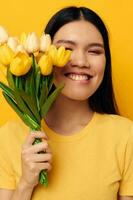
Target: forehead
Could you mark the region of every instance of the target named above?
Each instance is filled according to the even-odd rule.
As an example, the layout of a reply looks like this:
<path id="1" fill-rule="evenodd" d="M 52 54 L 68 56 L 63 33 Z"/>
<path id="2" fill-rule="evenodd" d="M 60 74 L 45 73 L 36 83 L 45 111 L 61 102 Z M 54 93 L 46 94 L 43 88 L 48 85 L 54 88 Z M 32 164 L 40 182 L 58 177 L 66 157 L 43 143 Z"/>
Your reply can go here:
<path id="1" fill-rule="evenodd" d="M 103 43 L 102 35 L 101 34 L 97 28 L 91 23 L 87 21 L 83 20 L 79 20 L 81 21 L 76 21 L 66 24 L 59 29 L 56 33 L 53 39 L 54 44 L 55 43 L 59 40 L 71 40 L 77 43 L 81 43 L 83 44 L 96 42 Z"/>

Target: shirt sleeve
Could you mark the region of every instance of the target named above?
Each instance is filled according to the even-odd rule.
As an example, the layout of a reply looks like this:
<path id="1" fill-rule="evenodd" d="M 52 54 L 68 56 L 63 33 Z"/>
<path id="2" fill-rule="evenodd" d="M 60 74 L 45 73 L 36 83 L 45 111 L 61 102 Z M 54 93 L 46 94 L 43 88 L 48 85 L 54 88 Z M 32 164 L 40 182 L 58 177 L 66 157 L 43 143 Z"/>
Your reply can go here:
<path id="1" fill-rule="evenodd" d="M 125 152 L 124 163 L 124 167 L 122 177 L 122 179 L 120 183 L 119 194 L 121 196 L 133 196 L 133 128 L 132 126 L 132 131 L 130 133 L 126 147 Z"/>
<path id="2" fill-rule="evenodd" d="M 0 129 L 0 188 L 7 189 L 15 189 L 16 185 L 16 183 L 12 167 L 9 156 L 10 156 L 8 151 L 6 150 L 10 148 L 9 146 L 7 147 L 8 144 L 7 139 L 5 136 L 7 129 L 8 128 L 3 127 L 1 128 Z"/>

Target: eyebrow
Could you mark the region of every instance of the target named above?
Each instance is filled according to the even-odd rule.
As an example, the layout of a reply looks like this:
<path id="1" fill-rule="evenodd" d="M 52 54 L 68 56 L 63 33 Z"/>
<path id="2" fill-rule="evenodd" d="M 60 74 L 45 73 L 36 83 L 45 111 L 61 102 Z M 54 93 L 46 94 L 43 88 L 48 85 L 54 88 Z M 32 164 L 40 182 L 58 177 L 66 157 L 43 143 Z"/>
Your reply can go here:
<path id="1" fill-rule="evenodd" d="M 73 41 L 69 40 L 59 40 L 55 43 L 57 44 L 61 43 L 68 44 L 75 45 L 77 44 Z M 101 43 L 94 42 L 87 45 L 89 47 L 99 47 L 104 48 L 104 45 Z"/>

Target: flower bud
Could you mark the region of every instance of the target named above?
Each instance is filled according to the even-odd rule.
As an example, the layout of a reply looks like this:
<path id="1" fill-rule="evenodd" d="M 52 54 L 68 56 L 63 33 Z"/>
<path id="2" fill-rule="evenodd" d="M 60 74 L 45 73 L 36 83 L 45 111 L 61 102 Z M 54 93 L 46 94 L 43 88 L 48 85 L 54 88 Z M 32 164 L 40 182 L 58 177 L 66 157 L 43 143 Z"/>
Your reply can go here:
<path id="1" fill-rule="evenodd" d="M 48 54 L 50 55 L 52 59 L 53 65 L 56 65 L 57 61 L 56 62 L 57 56 L 57 49 L 55 45 L 51 45 L 49 48 Z"/>
<path id="2" fill-rule="evenodd" d="M 27 39 L 27 35 L 24 31 L 20 36 L 19 41 L 21 42 L 19 43 L 25 45 L 26 39 Z"/>
<path id="3" fill-rule="evenodd" d="M 40 39 L 40 51 L 45 52 L 46 50 L 47 52 L 51 44 L 51 38 L 49 34 L 44 34 Z"/>
<path id="4" fill-rule="evenodd" d="M 14 54 L 15 53 L 11 50 L 12 49 L 8 47 L 7 44 L 4 44 L 0 46 L 0 61 L 3 65 L 8 66 L 13 58 Z"/>
<path id="5" fill-rule="evenodd" d="M 60 46 L 58 49 L 53 45 L 51 45 L 49 49 L 48 53 L 51 57 L 53 62 L 53 66 L 54 65 L 58 67 L 63 67 L 65 64 L 66 66 L 66 64 L 70 58 L 71 54 L 71 51 L 69 50 L 65 50 L 65 47 L 64 46 Z"/>
<path id="6" fill-rule="evenodd" d="M 18 39 L 14 37 L 9 37 L 7 43 L 7 44 L 15 53 L 18 43 Z"/>
<path id="7" fill-rule="evenodd" d="M 37 33 L 32 32 L 34 33 L 29 34 L 26 40 L 25 45 L 26 50 L 28 53 L 32 53 L 38 51 L 39 50 L 40 42 L 39 44 L 39 39 L 36 34 Z"/>
<path id="8" fill-rule="evenodd" d="M 16 53 L 21 52 L 22 53 L 26 53 L 26 51 L 24 47 L 24 45 L 20 44 L 19 44 L 16 49 Z"/>
<path id="9" fill-rule="evenodd" d="M 8 34 L 6 30 L 1 26 L 0 27 L 0 45 L 6 42 L 7 42 L 8 38 Z"/>
<path id="10" fill-rule="evenodd" d="M 31 57 L 30 57 L 26 54 L 25 53 L 21 53 L 19 52 L 13 59 L 10 64 L 10 69 L 11 73 L 15 75 L 16 76 L 21 76 L 27 74 L 30 69 L 32 65 L 32 61 Z"/>
<path id="11" fill-rule="evenodd" d="M 53 67 L 52 62 L 52 60 L 50 56 L 49 55 L 45 55 L 45 53 L 40 59 L 38 63 L 39 66 L 41 70 L 42 75 L 46 75 L 44 76 L 51 74 L 52 72 Z"/>
<path id="12" fill-rule="evenodd" d="M 63 67 L 65 64 L 66 66 L 66 64 L 70 58 L 71 54 L 71 51 L 69 50 L 65 50 L 65 48 L 66 47 L 62 46 L 58 48 L 60 49 L 57 50 L 57 60 L 56 65 L 59 67 Z"/>

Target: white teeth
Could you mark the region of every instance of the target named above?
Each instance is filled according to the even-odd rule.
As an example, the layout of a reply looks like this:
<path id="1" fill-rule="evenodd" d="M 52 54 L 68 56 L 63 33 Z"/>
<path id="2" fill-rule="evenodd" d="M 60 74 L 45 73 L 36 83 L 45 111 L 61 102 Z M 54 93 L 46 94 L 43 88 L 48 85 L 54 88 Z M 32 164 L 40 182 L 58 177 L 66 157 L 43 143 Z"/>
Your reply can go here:
<path id="1" fill-rule="evenodd" d="M 87 75 L 83 75 L 71 74 L 66 75 L 73 80 L 88 80 L 88 76 Z"/>

